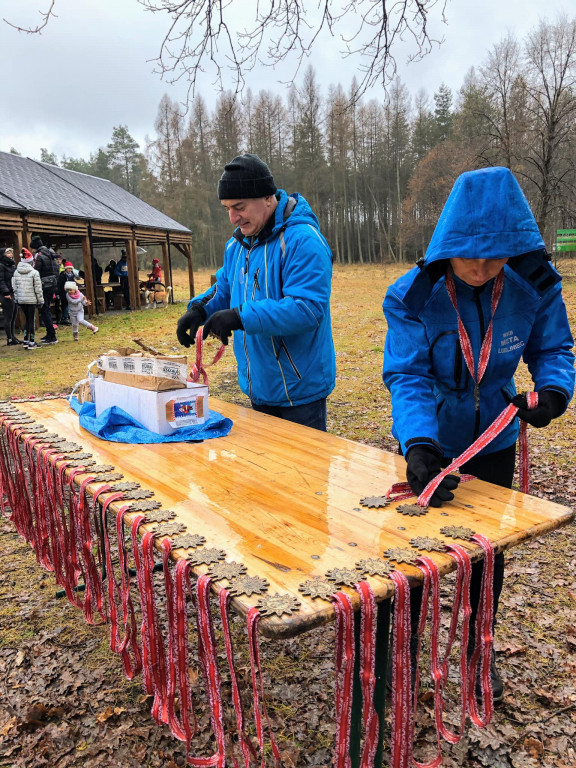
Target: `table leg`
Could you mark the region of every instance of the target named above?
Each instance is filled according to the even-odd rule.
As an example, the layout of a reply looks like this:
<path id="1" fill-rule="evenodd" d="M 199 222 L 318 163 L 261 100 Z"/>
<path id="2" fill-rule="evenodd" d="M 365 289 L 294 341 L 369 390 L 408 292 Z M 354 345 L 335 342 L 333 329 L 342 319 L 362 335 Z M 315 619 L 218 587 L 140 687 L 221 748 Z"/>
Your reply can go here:
<path id="1" fill-rule="evenodd" d="M 383 764 L 383 753 L 385 717 L 386 680 L 388 660 L 391 600 L 387 599 L 377 604 L 376 630 L 375 669 L 376 681 L 374 695 L 374 705 L 379 721 L 379 730 L 378 745 L 375 756 L 374 768 L 380 768 Z M 355 645 L 355 662 L 351 719 L 350 745 L 349 750 L 351 761 L 351 768 L 359 768 L 361 760 L 362 704 L 362 697 L 360 675 L 360 612 L 356 611 L 354 615 Z"/>

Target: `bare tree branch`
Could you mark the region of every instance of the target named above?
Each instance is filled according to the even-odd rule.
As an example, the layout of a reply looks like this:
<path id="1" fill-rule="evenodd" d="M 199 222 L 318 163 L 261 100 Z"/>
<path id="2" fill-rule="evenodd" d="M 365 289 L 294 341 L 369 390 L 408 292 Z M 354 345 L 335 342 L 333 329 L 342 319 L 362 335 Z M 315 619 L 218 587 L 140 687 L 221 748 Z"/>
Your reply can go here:
<path id="1" fill-rule="evenodd" d="M 428 54 L 436 42 L 428 32 L 428 17 L 435 8 L 443 21 L 447 0 L 315 0 L 211 0 L 137 0 L 145 10 L 168 19 L 167 28 L 155 59 L 156 71 L 170 83 L 188 82 L 187 99 L 194 98 L 199 75 L 209 67 L 215 71 L 215 85 L 220 90 L 232 90 L 237 96 L 245 88 L 245 76 L 257 66 L 284 67 L 281 82 L 292 85 L 303 64 L 319 45 L 322 32 L 340 41 L 342 55 L 355 59 L 362 76 L 350 98 L 353 104 L 371 87 L 379 83 L 385 88 L 396 76 L 397 68 L 394 52 L 400 42 L 412 39 L 412 51 L 408 56 L 409 61 L 417 60 Z M 41 13 L 43 20 L 37 27 L 27 28 L 4 19 L 13 28 L 32 34 L 43 30 L 54 15 L 55 0 L 50 0 L 49 10 Z"/>
<path id="2" fill-rule="evenodd" d="M 242 22 L 238 21 L 240 4 L 231 0 L 137 0 L 148 12 L 167 15 L 170 23 L 156 60 L 157 71 L 171 83 L 182 80 L 188 81 L 188 98 L 194 96 L 199 74 L 210 64 L 216 70 L 215 85 L 222 91 L 231 74 L 233 91 L 237 94 L 244 90 L 246 74 L 258 65 L 276 68 L 290 63 L 282 82 L 292 85 L 303 64 L 320 43 L 320 34 L 325 33 L 341 42 L 341 54 L 359 61 L 358 69 L 363 75 L 350 99 L 354 103 L 371 87 L 380 82 L 384 87 L 396 76 L 397 66 L 393 50 L 401 41 L 411 38 L 415 48 L 409 56 L 410 61 L 420 59 L 429 52 L 436 41 L 428 33 L 428 18 L 433 9 L 437 9 L 443 21 L 447 0 L 319 0 L 314 4 L 300 0 L 242 0 Z"/>
<path id="3" fill-rule="evenodd" d="M 23 27 L 11 22 L 5 18 L 2 19 L 5 23 L 17 30 L 29 34 L 36 34 L 41 32 L 47 25 L 52 17 L 57 18 L 54 12 L 54 8 L 56 0 L 51 0 L 49 8 L 46 12 L 38 11 L 43 19 L 42 23 L 35 27 Z"/>

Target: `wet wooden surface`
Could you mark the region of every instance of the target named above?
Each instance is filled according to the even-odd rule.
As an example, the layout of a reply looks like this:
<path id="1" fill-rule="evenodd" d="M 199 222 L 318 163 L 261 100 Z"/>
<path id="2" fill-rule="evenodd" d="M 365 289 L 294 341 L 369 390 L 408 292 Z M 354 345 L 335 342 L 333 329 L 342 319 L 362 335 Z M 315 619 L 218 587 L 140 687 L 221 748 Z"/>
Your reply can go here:
<path id="1" fill-rule="evenodd" d="M 50 430 L 82 445 L 99 463 L 114 464 L 127 480 L 133 480 L 152 490 L 164 508 L 174 510 L 189 533 L 203 534 L 207 546 L 225 549 L 227 561 L 242 562 L 250 575 L 264 576 L 270 583 L 268 594 L 288 593 L 296 597 L 300 605 L 298 613 L 262 619 L 262 634 L 275 637 L 294 635 L 334 619 L 331 602 L 303 597 L 297 587 L 306 579 L 323 576 L 332 568 L 353 568 L 360 559 L 381 557 L 389 547 L 407 547 L 414 536 L 431 536 L 454 542 L 439 533 L 444 525 L 462 525 L 487 536 L 499 551 L 568 523 L 575 514 L 567 507 L 476 480 L 460 485 L 454 501 L 421 517 L 408 517 L 398 513 L 398 501 L 383 509 L 364 508 L 359 503 L 364 496 L 383 495 L 392 484 L 405 479 L 405 459 L 384 451 L 257 413 L 245 408 L 211 399 L 210 407 L 233 420 L 234 426 L 227 437 L 192 443 L 130 445 L 102 441 L 79 427 L 78 417 L 63 399 L 16 404 Z M 387 578 L 367 577 L 379 601 L 393 593 L 393 583 Z M 257 602 L 258 596 L 233 598 L 233 606 L 244 615 Z M 453 568 L 453 560 L 444 553 L 429 553 L 444 574 Z M 413 583 L 420 579 L 420 571 L 414 566 L 398 565 Z M 478 545 L 458 540 L 476 558 L 482 555 Z M 206 566 L 197 566 L 196 573 L 206 573 Z M 176 550 L 175 556 L 185 556 L 185 550 Z"/>

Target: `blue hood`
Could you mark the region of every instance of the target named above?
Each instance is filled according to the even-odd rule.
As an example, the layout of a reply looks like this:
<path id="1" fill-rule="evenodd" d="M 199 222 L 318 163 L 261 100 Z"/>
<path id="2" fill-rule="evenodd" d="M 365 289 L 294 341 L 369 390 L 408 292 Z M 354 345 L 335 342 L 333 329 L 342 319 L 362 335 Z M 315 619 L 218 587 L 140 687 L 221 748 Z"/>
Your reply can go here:
<path id="1" fill-rule="evenodd" d="M 502 167 L 495 167 L 463 173 L 456 181 L 442 211 L 425 255 L 425 266 L 442 259 L 455 258 L 485 259 L 510 258 L 539 250 L 545 250 L 545 245 L 529 205 L 520 186 L 509 169 Z"/>

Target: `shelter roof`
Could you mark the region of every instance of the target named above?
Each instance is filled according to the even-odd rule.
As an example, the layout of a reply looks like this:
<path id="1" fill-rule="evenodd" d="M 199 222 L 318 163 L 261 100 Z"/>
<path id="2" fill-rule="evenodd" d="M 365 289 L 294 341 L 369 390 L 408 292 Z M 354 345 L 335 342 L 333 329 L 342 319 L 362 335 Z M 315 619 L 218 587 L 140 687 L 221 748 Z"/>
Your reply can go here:
<path id="1" fill-rule="evenodd" d="M 0 152 L 0 208 L 67 217 L 73 217 L 178 232 L 190 232 L 190 230 L 112 182 L 93 176 L 65 169 L 10 153 Z"/>

